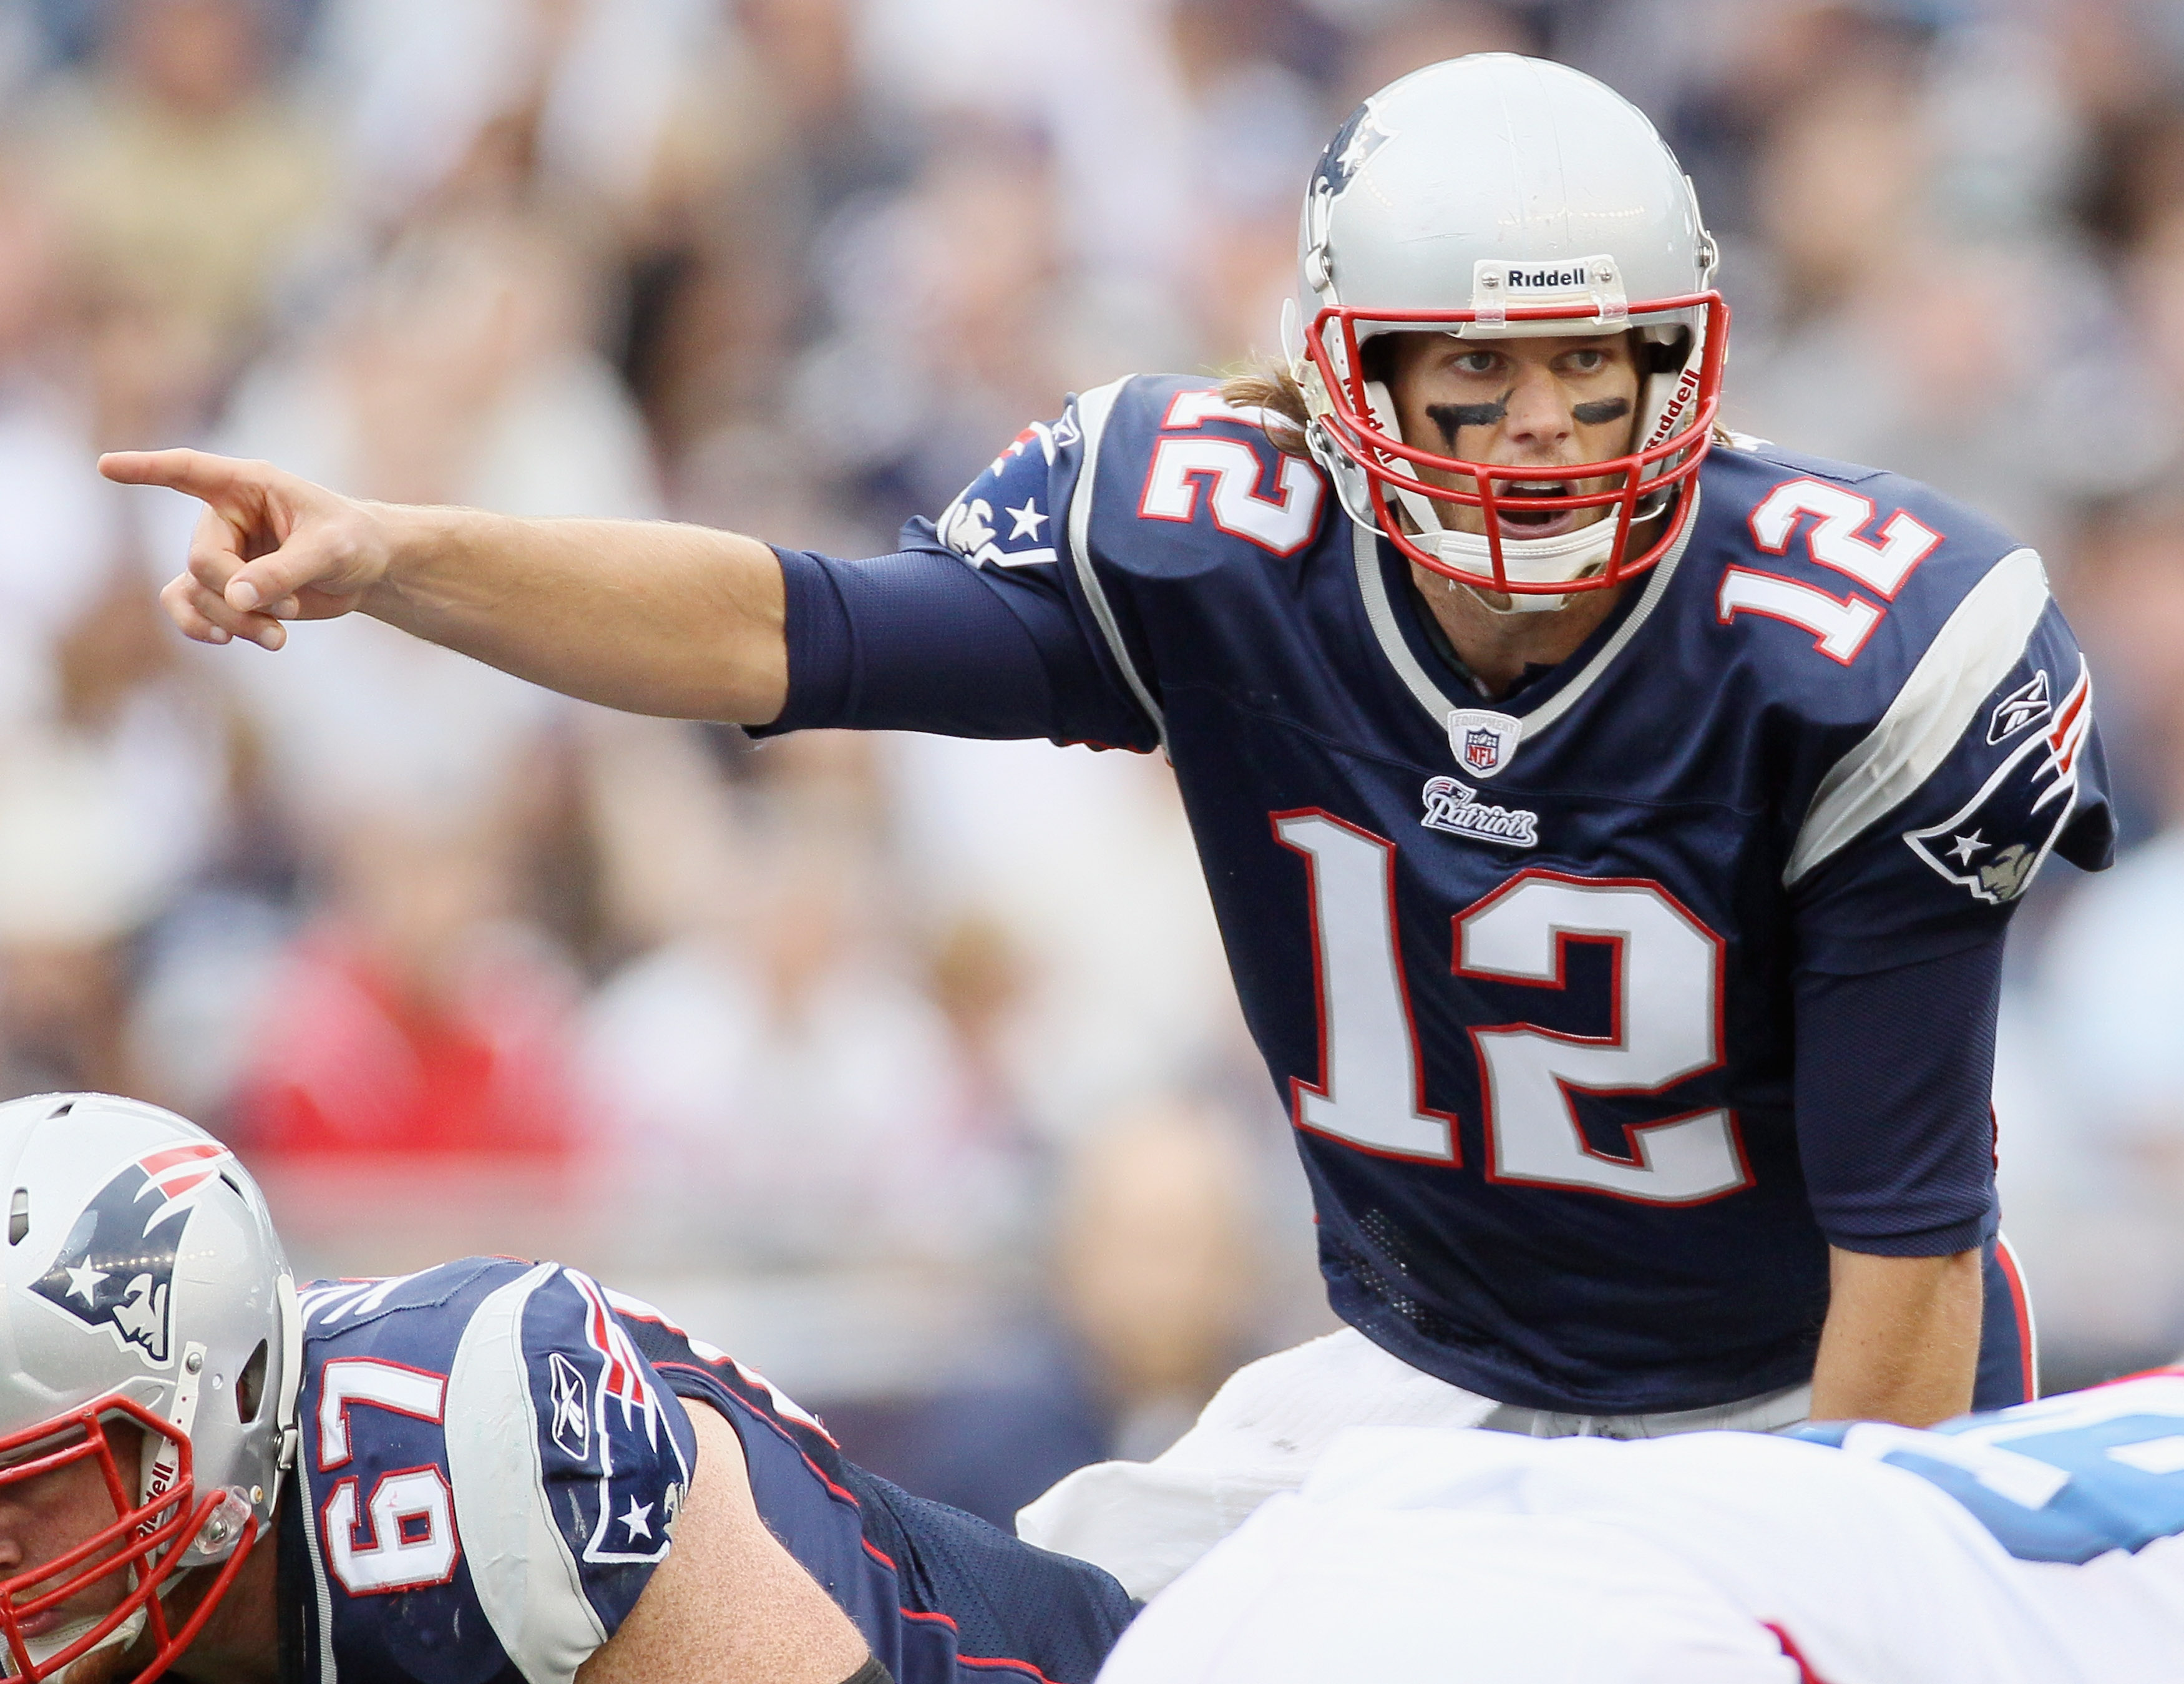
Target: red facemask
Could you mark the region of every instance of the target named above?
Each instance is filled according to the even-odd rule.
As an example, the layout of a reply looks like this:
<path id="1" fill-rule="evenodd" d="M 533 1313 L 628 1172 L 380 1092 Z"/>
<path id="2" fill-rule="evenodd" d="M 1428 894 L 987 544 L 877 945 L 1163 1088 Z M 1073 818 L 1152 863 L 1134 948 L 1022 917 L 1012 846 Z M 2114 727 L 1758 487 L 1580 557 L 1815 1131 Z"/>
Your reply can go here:
<path id="1" fill-rule="evenodd" d="M 95 1465 L 113 1508 L 113 1520 L 64 1552 L 0 1580 L 0 1636 L 7 1677 L 27 1680 L 56 1679 L 142 1611 L 146 1621 L 138 1642 L 149 1639 L 157 1650 L 133 1676 L 153 1680 L 192 1642 L 248 1554 L 259 1529 L 254 1514 L 244 1523 L 242 1536 L 185 1625 L 171 1627 L 158 1592 L 181 1562 L 185 1547 L 222 1503 L 222 1493 L 196 1497 L 190 1442 L 170 1425 L 129 1399 L 109 1397 L 0 1439 L 0 1458 L 27 1452 L 23 1459 L 0 1468 L 0 1501 L 7 1489 L 82 1462 Z M 115 1575 L 121 1575 L 125 1592 L 118 1604 L 42 1662 L 33 1659 L 31 1646 L 42 1633 L 25 1633 L 25 1625 Z M 165 1447 L 151 1463 L 175 1469 L 164 1489 L 137 1501 L 132 1497 L 146 1458 L 125 1469 L 108 1428 L 123 1418 Z"/>
<path id="2" fill-rule="evenodd" d="M 1321 421 L 1332 443 L 1364 474 L 1375 523 L 1407 559 L 1436 573 L 1474 588 L 1520 596 L 1607 589 L 1652 567 L 1682 533 L 1692 499 L 1679 498 L 1683 511 L 1640 555 L 1630 555 L 1630 536 L 1642 503 L 1680 487 L 1695 475 L 1712 445 L 1730 313 L 1718 292 L 1708 291 L 1632 304 L 1628 326 L 1643 327 L 1646 318 L 1704 309 L 1703 342 L 1697 370 L 1686 370 L 1636 451 L 1611 460 L 1554 467 L 1555 479 L 1610 481 L 1604 489 L 1554 497 L 1501 495 L 1496 482 L 1540 480 L 1540 466 L 1496 466 L 1435 454 L 1394 438 L 1376 420 L 1360 353 L 1359 324 L 1401 330 L 1446 330 L 1482 320 L 1477 309 L 1401 313 L 1338 306 L 1321 309 L 1306 337 L 1306 350 L 1327 393 L 1329 408 Z M 1504 553 L 1500 514 L 1612 507 L 1616 527 L 1605 566 L 1590 576 L 1543 582 L 1514 577 Z M 1396 491 L 1484 513 L 1485 565 L 1475 567 L 1444 558 L 1413 539 L 1390 502 Z M 1573 332 L 1599 331 L 1601 317 L 1592 304 L 1507 308 L 1504 321 L 1568 321 Z M 1467 477 L 1468 489 L 1432 484 L 1398 469 L 1396 463 Z M 1339 367 L 1330 337 L 1340 349 Z"/>

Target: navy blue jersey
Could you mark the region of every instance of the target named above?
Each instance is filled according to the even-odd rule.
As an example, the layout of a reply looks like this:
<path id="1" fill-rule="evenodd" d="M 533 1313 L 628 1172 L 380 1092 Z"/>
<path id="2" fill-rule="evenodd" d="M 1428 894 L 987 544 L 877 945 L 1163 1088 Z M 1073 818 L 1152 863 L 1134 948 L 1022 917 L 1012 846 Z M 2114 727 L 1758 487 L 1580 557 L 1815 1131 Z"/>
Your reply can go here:
<path id="1" fill-rule="evenodd" d="M 968 1516 L 906 1495 L 845 1463 L 818 1422 L 756 1375 L 640 1305 L 560 1265 L 475 1257 L 394 1280 L 318 1283 L 304 1293 L 305 1353 L 296 1487 L 283 1498 L 280 1520 L 282 1677 L 298 1684 L 563 1684 L 621 1625 L 671 1547 L 673 1525 L 697 1464 L 688 1402 L 716 1408 L 739 1433 L 759 1513 L 774 1536 L 834 1598 L 900 1684 L 949 1684 L 973 1676 L 1088 1684 L 1129 1614 L 1121 1588 L 1098 1569 L 1034 1549 Z"/>
<path id="2" fill-rule="evenodd" d="M 1971 512 L 1908 480 L 1753 444 L 1711 454 L 1677 544 L 1570 658 L 1491 701 L 1467 682 L 1393 547 L 1344 517 L 1322 477 L 1199 382 L 1137 376 L 1084 395 L 1057 423 L 1027 429 L 935 523 L 912 523 L 901 556 L 853 563 L 788 555 L 791 694 L 778 728 L 855 723 L 1165 750 L 1173 761 L 1247 1020 L 1298 1129 L 1334 1307 L 1374 1341 L 1424 1369 L 1503 1401 L 1562 1411 L 1619 1413 L 1709 1406 L 1794 1383 L 1808 1375 L 1827 1301 L 1827 1248 L 1940 1256 L 1992 1238 L 1992 1138 L 1986 1104 L 2000 930 L 2048 852 L 2097 867 L 2112 846 L 2087 671 L 2035 555 Z M 812 652 L 829 634 L 848 651 L 828 663 Z M 1888 1007 L 1843 1018 L 1846 998 Z"/>

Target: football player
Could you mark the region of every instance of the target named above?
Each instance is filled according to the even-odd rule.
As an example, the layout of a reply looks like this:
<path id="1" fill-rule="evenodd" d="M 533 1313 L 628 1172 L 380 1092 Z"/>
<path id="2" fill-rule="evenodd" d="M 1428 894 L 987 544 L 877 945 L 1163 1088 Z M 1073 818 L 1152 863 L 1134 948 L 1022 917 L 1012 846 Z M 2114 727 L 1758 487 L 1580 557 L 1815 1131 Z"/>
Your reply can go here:
<path id="1" fill-rule="evenodd" d="M 1341 126 L 1312 178 L 1301 220 L 1304 297 L 1279 367 L 1229 384 L 1139 376 L 1085 393 L 1022 432 L 935 521 L 913 521 L 897 555 L 844 561 L 687 527 L 535 521 L 352 502 L 266 466 L 176 451 L 107 458 L 111 477 L 191 491 L 210 505 L 166 607 L 192 637 L 281 645 L 289 621 L 361 611 L 558 689 L 624 708 L 788 729 L 846 725 L 1161 749 L 1173 760 L 1250 1026 L 1296 1125 L 1332 1302 L 1351 1330 L 1245 1371 L 1162 1463 L 1088 1470 L 1027 1514 L 1025 1535 L 1111 1566 L 1141 1596 L 1270 1491 L 1296 1483 L 1334 1426 L 1382 1420 L 1628 1436 L 1860 1417 L 1922 1424 L 2029 1396 L 2031 1328 L 1997 1231 L 1990 1095 L 2002 938 L 2014 906 L 2050 853 L 2098 868 L 2113 845 L 2088 672 L 2033 551 L 1922 485 L 1719 431 L 1728 316 L 1692 189 L 1644 116 L 1601 84 L 1555 64 L 1489 54 L 1424 68 L 1373 96 Z"/>
<path id="2" fill-rule="evenodd" d="M 1325 1681 L 1460 1678 L 1467 1684 L 2170 1684 L 2184 1674 L 2184 1369 L 2136 1378 L 1919 1430 L 1880 1423 L 1816 1425 L 1788 1437 L 1714 1432 L 1640 1443 L 1376 1428 L 1350 1434 L 1331 1449 L 1299 1494 L 1278 1497 L 1150 1606 L 1118 1645 L 1100 1684 L 1325 1684 Z"/>
<path id="3" fill-rule="evenodd" d="M 293 1284 L 257 1186 L 219 1140 L 172 1114 L 133 1101 L 74 1094 L 0 1105 L 0 1163 L 8 1218 L 0 1278 L 0 1675 L 86 1684 L 167 1676 L 242 1684 L 599 1684 L 671 1679 L 692 1684 L 951 1684 L 964 1678 L 1089 1684 L 1131 1611 L 1120 1588 L 1098 1570 L 1034 1550 L 959 1512 L 911 1497 L 847 1464 L 820 1424 L 755 1373 L 573 1269 L 475 1257 L 394 1279 Z"/>

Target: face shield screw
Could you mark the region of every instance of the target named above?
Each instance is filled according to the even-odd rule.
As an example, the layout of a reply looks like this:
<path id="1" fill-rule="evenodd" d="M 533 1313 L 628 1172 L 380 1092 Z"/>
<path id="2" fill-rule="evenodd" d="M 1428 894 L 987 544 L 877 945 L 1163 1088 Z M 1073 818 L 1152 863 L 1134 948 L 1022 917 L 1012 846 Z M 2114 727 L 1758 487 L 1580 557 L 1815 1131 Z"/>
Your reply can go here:
<path id="1" fill-rule="evenodd" d="M 203 1359 L 202 1352 L 192 1351 L 186 1358 L 184 1365 L 187 1371 L 193 1375 L 198 1373 L 202 1369 Z"/>
<path id="2" fill-rule="evenodd" d="M 215 1518 L 207 1525 L 204 1534 L 205 1543 L 207 1547 L 215 1547 L 226 1542 L 229 1536 L 230 1528 L 225 1518 Z"/>
<path id="3" fill-rule="evenodd" d="M 264 1498 L 263 1486 L 254 1486 L 250 1489 L 250 1501 L 254 1507 L 262 1504 Z"/>

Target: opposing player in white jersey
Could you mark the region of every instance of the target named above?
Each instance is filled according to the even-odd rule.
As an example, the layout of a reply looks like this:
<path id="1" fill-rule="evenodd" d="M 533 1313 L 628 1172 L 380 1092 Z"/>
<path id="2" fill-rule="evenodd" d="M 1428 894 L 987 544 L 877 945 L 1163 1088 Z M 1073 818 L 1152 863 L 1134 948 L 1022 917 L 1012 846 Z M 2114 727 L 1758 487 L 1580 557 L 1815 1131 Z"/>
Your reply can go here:
<path id="1" fill-rule="evenodd" d="M 1469 1684 L 2172 1684 L 2184 1677 L 2184 1370 L 2158 1373 L 1919 1430 L 1880 1423 L 1819 1425 L 1784 1437 L 1723 1431 L 1637 1442 L 1385 1428 L 1361 1429 L 1339 1439 L 1299 1495 L 1279 1496 L 1152 1603 L 1114 1653 L 1100 1684 L 1323 1684 L 1435 1678 Z"/>

